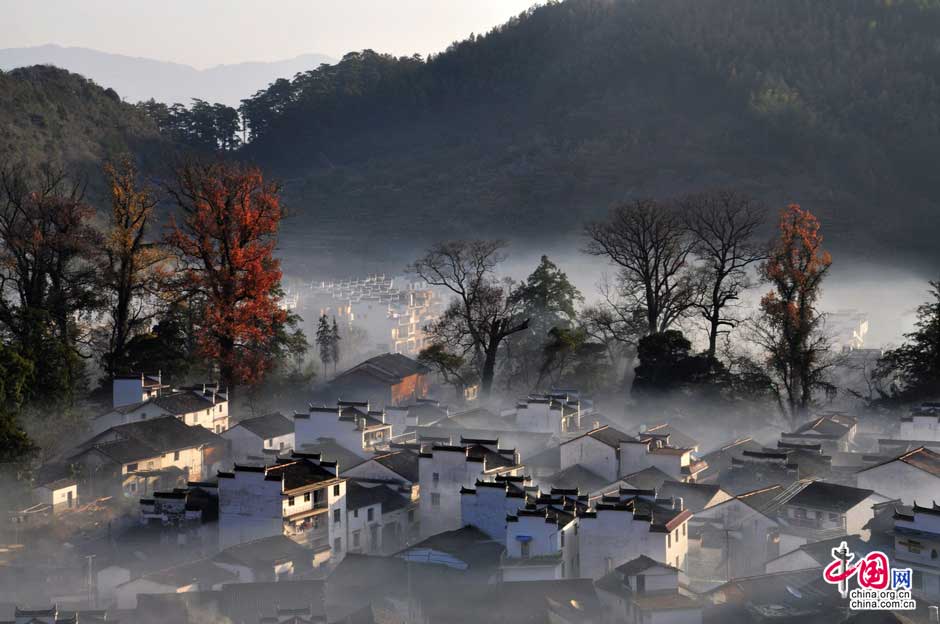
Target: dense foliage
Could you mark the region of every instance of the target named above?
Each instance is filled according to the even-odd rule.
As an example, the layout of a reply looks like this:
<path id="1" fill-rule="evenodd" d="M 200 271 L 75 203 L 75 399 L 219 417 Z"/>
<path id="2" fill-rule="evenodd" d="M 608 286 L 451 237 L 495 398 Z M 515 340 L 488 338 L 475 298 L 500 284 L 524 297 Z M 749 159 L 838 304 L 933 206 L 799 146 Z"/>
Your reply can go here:
<path id="1" fill-rule="evenodd" d="M 632 2 L 569 0 L 532 10 L 484 36 L 474 36 L 431 58 L 397 58 L 368 51 L 348 55 L 340 62 L 282 80 L 245 101 L 242 110 L 253 139 L 245 152 L 254 160 L 308 177 L 288 191 L 318 207 L 318 219 L 343 227 L 368 210 L 377 232 L 408 215 L 416 228 L 459 236 L 455 228 L 471 225 L 495 231 L 511 225 L 517 233 L 567 229 L 628 193 L 651 196 L 721 184 L 740 188 L 762 198 L 800 198 L 842 229 L 880 215 L 880 202 L 892 201 L 896 217 L 879 236 L 898 235 L 926 201 L 940 197 L 940 180 L 932 170 L 940 152 L 940 53 L 934 42 L 940 29 L 940 4 L 935 0 L 793 0 L 639 0 Z M 453 221 L 455 212 L 470 220 Z"/>

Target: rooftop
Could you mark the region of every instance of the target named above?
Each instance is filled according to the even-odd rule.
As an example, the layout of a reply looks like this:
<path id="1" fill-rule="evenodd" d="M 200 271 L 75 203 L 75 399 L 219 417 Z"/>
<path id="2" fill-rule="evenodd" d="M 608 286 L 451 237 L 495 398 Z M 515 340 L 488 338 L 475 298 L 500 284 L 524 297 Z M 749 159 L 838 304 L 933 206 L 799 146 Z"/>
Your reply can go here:
<path id="1" fill-rule="evenodd" d="M 268 439 L 288 435 L 294 432 L 294 425 L 292 421 L 288 419 L 278 412 L 239 421 L 235 426 L 240 426 L 263 439 Z"/>
<path id="2" fill-rule="evenodd" d="M 787 502 L 790 505 L 843 513 L 853 508 L 873 494 L 872 490 L 858 488 L 832 483 L 827 483 L 820 481 L 814 481 L 802 489 Z"/>

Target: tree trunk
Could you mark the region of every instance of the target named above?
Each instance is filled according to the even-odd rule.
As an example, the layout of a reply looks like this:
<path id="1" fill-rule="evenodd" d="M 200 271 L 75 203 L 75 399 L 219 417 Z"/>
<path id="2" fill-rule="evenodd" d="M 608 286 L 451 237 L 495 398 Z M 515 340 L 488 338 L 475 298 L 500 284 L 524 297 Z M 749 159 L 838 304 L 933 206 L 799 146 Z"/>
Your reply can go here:
<path id="1" fill-rule="evenodd" d="M 495 373 L 495 368 L 498 349 L 498 342 L 484 352 L 484 360 L 481 375 L 481 395 L 487 399 L 490 395 Z"/>

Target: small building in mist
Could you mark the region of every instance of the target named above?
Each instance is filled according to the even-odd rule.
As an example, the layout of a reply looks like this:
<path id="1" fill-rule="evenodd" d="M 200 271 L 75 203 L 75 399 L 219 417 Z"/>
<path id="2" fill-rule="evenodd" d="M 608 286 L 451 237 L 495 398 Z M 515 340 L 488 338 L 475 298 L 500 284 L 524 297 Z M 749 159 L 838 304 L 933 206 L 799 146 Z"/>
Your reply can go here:
<path id="1" fill-rule="evenodd" d="M 331 439 L 341 446 L 364 458 L 368 457 L 374 450 L 387 447 L 392 437 L 392 427 L 384 422 L 384 413 L 370 409 L 370 403 L 357 401 L 339 401 L 335 407 L 319 407 L 311 405 L 307 413 L 297 413 L 293 415 L 294 427 L 294 444 L 299 448 L 309 445 L 314 445 L 325 439 Z"/>
<path id="2" fill-rule="evenodd" d="M 940 454 L 922 446 L 857 472 L 857 486 L 872 490 L 889 498 L 901 500 L 905 504 L 911 505 L 918 501 L 940 501 Z"/>
<path id="3" fill-rule="evenodd" d="M 617 567 L 595 583 L 599 600 L 605 611 L 606 621 L 628 624 L 702 624 L 703 604 L 697 595 L 688 588 L 686 575 L 679 569 L 644 556 L 640 556 Z"/>
<path id="4" fill-rule="evenodd" d="M 368 402 L 375 410 L 390 406 L 403 406 L 428 397 L 429 387 L 429 369 L 416 361 L 399 353 L 386 353 L 366 360 L 339 374 L 322 389 L 318 390 L 317 396 L 336 397 L 347 400 L 354 399 L 361 402 Z"/>
<path id="5" fill-rule="evenodd" d="M 122 401 L 120 404 L 116 403 L 111 410 L 91 420 L 89 424 L 89 432 L 93 437 L 112 427 L 147 420 L 172 416 L 191 426 L 201 426 L 215 433 L 220 433 L 229 427 L 229 415 L 228 392 L 215 384 L 202 384 L 171 391 L 168 386 L 155 384 L 148 387 L 145 382 L 135 377 L 128 379 L 115 379 L 115 401 Z M 143 400 L 130 403 L 123 402 L 130 394 L 143 396 Z M 140 390 L 118 390 L 123 385 L 140 386 Z"/>
<path id="6" fill-rule="evenodd" d="M 273 413 L 240 421 L 220 434 L 231 443 L 231 455 L 237 461 L 245 461 L 250 458 L 263 457 L 265 451 L 285 452 L 294 449 L 294 422 L 279 413 Z"/>

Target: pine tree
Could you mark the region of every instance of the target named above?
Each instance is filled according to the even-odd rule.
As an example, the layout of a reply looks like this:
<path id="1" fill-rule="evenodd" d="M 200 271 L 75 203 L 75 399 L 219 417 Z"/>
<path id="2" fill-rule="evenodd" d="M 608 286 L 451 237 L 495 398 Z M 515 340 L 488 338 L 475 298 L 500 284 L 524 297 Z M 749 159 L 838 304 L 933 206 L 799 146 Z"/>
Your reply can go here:
<path id="1" fill-rule="evenodd" d="M 334 316 L 332 327 L 330 334 L 330 344 L 331 356 L 335 374 L 340 357 L 340 352 L 339 343 L 341 339 L 337 322 Z"/>
<path id="2" fill-rule="evenodd" d="M 325 370 L 333 360 L 332 332 L 329 325 L 326 315 L 322 315 L 319 320 L 316 335 L 316 341 L 320 358 Z"/>

